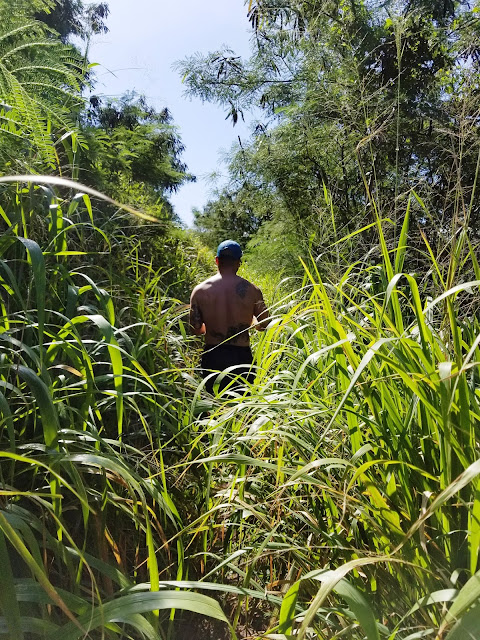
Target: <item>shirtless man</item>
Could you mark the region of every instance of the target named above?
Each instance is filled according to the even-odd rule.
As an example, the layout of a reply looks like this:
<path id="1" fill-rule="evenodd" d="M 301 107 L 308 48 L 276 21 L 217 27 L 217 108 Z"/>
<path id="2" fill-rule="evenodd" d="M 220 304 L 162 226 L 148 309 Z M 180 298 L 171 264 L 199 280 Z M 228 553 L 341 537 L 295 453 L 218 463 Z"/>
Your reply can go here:
<path id="1" fill-rule="evenodd" d="M 214 371 L 221 371 L 235 365 L 245 365 L 236 369 L 232 373 L 244 375 L 251 383 L 255 375 L 249 370 L 253 360 L 249 338 L 249 330 L 255 318 L 255 329 L 264 330 L 269 322 L 268 313 L 261 290 L 253 284 L 237 275 L 242 255 L 241 245 L 231 240 L 226 240 L 218 246 L 216 258 L 218 273 L 195 287 L 192 293 L 190 303 L 190 324 L 195 335 L 205 335 L 205 346 L 202 358 L 202 374 L 204 378 Z M 206 389 L 212 394 L 215 377 L 212 376 L 206 383 Z M 225 378 L 219 387 L 224 388 L 231 379 Z"/>

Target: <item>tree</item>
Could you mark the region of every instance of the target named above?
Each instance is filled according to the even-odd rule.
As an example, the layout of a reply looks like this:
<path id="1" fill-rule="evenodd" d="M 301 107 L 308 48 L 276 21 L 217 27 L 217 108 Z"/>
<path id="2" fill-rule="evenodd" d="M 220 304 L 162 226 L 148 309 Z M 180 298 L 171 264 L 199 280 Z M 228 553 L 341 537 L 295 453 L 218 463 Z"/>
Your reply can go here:
<path id="1" fill-rule="evenodd" d="M 75 129 L 75 116 L 83 102 L 80 93 L 83 70 L 83 62 L 74 48 L 64 45 L 52 35 L 41 22 L 22 17 L 1 22 L 0 33 L 0 133 L 2 141 L 0 145 L 0 161 L 5 167 L 8 163 L 18 171 L 33 166 L 39 167 L 46 166 L 52 168 L 58 164 L 58 148 L 61 139 L 65 140 Z M 2 5 L 0 12 L 0 19 L 6 10 Z"/>
<path id="2" fill-rule="evenodd" d="M 194 223 L 197 230 L 201 232 L 204 240 L 212 249 L 216 248 L 221 241 L 227 238 L 233 239 L 241 244 L 245 244 L 259 229 L 261 221 L 266 218 L 259 211 L 255 205 L 255 201 L 262 200 L 251 196 L 249 185 L 245 189 L 235 193 L 224 190 L 220 193 L 218 199 L 207 202 L 202 211 L 194 210 Z"/>
<path id="3" fill-rule="evenodd" d="M 247 150 L 237 151 L 239 165 L 247 153 L 251 170 L 247 180 L 271 186 L 295 222 L 294 228 L 303 247 L 323 251 L 332 241 L 374 221 L 374 206 L 394 222 L 391 233 L 394 239 L 412 187 L 421 195 L 429 214 L 419 206 L 413 212 L 417 225 L 428 234 L 431 242 L 444 243 L 459 210 L 457 179 L 452 181 L 452 165 L 462 177 L 464 202 L 468 202 L 475 179 L 478 136 L 476 112 L 478 108 L 478 24 L 467 2 L 416 0 L 408 2 L 376 2 L 372 0 L 277 0 L 268 3 L 252 2 L 249 17 L 255 32 L 252 58 L 245 62 L 227 50 L 188 59 L 179 65 L 189 94 L 223 105 L 234 122 L 248 109 L 261 108 L 265 116 Z M 480 209 L 473 203 L 472 221 L 480 218 Z M 312 246 L 311 234 L 317 234 Z"/>
<path id="4" fill-rule="evenodd" d="M 169 194 L 176 191 L 183 183 L 195 180 L 181 159 L 184 148 L 169 111 L 165 108 L 159 112 L 148 105 L 144 97 L 128 94 L 119 100 L 110 100 L 104 103 L 97 97 L 91 97 L 89 110 L 84 120 L 83 130 L 89 149 L 82 154 L 80 174 L 81 180 L 118 200 L 131 202 L 157 216 L 168 219 L 174 218 L 173 211 L 168 199 Z"/>
<path id="5" fill-rule="evenodd" d="M 105 20 L 108 14 L 107 3 L 90 4 L 86 6 L 79 0 L 16 0 L 14 12 L 10 3 L 1 0 L 0 5 L 0 162 L 7 171 L 24 172 L 34 169 L 39 171 L 55 169 L 63 173 L 69 169 L 61 164 L 64 159 L 63 146 L 75 148 L 80 140 L 77 124 L 84 102 L 81 96 L 82 90 L 88 79 L 88 61 L 79 48 L 69 43 L 71 36 L 79 36 L 87 40 L 91 34 L 106 31 Z"/>
<path id="6" fill-rule="evenodd" d="M 55 30 L 63 42 L 68 42 L 73 35 L 87 40 L 92 34 L 104 33 L 108 30 L 105 21 L 109 12 L 108 4 L 104 2 L 90 4 L 86 7 L 81 0 L 56 0 L 51 9 L 37 13 L 35 17 L 51 28 Z"/>

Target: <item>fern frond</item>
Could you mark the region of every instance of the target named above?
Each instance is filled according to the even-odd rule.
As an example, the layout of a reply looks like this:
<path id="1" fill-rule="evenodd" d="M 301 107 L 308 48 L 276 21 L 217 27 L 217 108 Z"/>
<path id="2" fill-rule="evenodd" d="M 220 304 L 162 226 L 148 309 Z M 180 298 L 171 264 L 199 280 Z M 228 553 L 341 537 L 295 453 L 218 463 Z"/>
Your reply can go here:
<path id="1" fill-rule="evenodd" d="M 28 127 L 32 140 L 33 145 L 37 148 L 46 162 L 50 166 L 54 166 L 55 162 L 55 154 L 52 143 L 47 131 L 46 120 L 42 117 L 42 113 L 38 106 L 25 90 L 20 82 L 16 79 L 14 75 L 10 73 L 10 82 L 12 93 L 13 103 L 25 126 Z M 3 67 L 3 72 L 6 76 L 8 71 Z"/>
<path id="2" fill-rule="evenodd" d="M 13 129 L 7 124 L 3 122 L 0 122 L 0 131 L 1 133 L 5 133 L 15 138 L 20 140 L 24 140 L 25 139 L 23 135 L 20 130 Z"/>
<path id="3" fill-rule="evenodd" d="M 12 37 L 18 36 L 19 34 L 26 33 L 31 35 L 33 29 L 37 28 L 38 29 L 40 25 L 37 21 L 34 21 L 17 27 L 4 34 L 0 34 L 0 45 L 4 41 Z"/>
<path id="4" fill-rule="evenodd" d="M 61 66 L 49 65 L 30 65 L 22 67 L 18 67 L 11 70 L 11 73 L 16 75 L 17 73 L 26 72 L 36 72 L 41 71 L 50 72 L 56 74 L 62 75 L 67 78 L 73 77 L 72 72 L 67 68 L 62 68 Z M 0 64 L 2 62 L 0 57 Z"/>
<path id="5" fill-rule="evenodd" d="M 58 85 L 42 82 L 29 81 L 25 81 L 21 83 L 25 87 L 27 86 L 38 87 L 38 89 L 47 89 L 52 91 L 63 95 L 67 98 L 71 99 L 74 104 L 81 105 L 84 101 L 80 96 L 69 91 Z"/>
<path id="6" fill-rule="evenodd" d="M 6 124 L 11 124 L 13 127 L 18 128 L 19 132 L 23 126 L 23 122 L 19 120 L 16 120 L 14 116 L 13 116 L 9 112 L 7 116 L 1 110 L 0 112 L 0 121 L 2 121 Z"/>
<path id="7" fill-rule="evenodd" d="M 76 130 L 75 126 L 69 118 L 64 118 L 63 113 L 70 115 L 72 110 L 66 107 L 61 110 L 57 107 L 53 108 L 46 102 L 37 97 L 31 99 L 37 106 L 39 110 L 49 116 L 50 121 L 54 123 L 57 129 L 62 130 L 66 130 L 73 128 Z"/>
<path id="8" fill-rule="evenodd" d="M 4 110 L 0 119 L 0 129 L 13 135 L 20 133 L 31 143 L 26 148 L 43 159 L 48 166 L 54 167 L 57 157 L 55 147 L 55 135 L 52 135 L 52 125 L 55 131 L 77 131 L 78 127 L 71 121 L 70 113 L 82 104 L 81 89 L 84 73 L 82 61 L 72 48 L 54 39 L 45 37 L 48 31 L 41 23 L 30 21 L 4 33 L 0 23 L 0 102 L 8 103 L 11 107 L 11 111 Z"/>
<path id="9" fill-rule="evenodd" d="M 45 40 L 46 41 L 33 42 L 29 42 L 10 49 L 4 54 L 0 56 L 0 59 L 2 62 L 18 53 L 35 48 L 51 48 L 55 47 L 58 48 L 58 44 L 57 42 Z"/>

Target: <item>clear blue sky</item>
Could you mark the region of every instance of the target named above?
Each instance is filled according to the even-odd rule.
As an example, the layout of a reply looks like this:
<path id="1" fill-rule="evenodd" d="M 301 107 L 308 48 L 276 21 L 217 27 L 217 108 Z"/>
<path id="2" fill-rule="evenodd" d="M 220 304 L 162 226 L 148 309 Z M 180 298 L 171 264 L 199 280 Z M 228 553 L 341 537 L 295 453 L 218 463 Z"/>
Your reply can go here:
<path id="1" fill-rule="evenodd" d="M 228 150 L 239 134 L 243 140 L 248 136 L 248 127 L 242 122 L 233 127 L 230 120 L 225 120 L 225 113 L 221 108 L 183 97 L 184 89 L 178 73 L 172 69 L 173 63 L 197 52 L 206 53 L 227 45 L 242 57 L 248 55 L 250 31 L 244 0 L 174 0 L 170 1 L 146 0 L 109 0 L 110 14 L 107 21 L 109 33 L 94 38 L 89 53 L 89 60 L 100 64 L 95 69 L 98 81 L 94 92 L 100 95 L 119 96 L 129 90 L 134 90 L 146 96 L 149 103 L 159 109 L 166 106 L 172 114 L 186 149 L 183 158 L 192 173 L 197 176 L 197 183 L 185 185 L 172 199 L 176 212 L 187 225 L 192 222 L 191 208 L 195 206 L 201 208 L 208 200 L 212 187 L 206 176 L 215 171 L 222 172 L 220 149 Z"/>

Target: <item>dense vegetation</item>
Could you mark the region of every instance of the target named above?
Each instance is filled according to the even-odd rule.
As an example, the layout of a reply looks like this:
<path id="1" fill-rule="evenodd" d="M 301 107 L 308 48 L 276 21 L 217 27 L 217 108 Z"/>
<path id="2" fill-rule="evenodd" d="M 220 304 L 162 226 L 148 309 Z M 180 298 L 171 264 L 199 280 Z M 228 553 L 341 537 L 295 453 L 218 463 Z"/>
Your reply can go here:
<path id="1" fill-rule="evenodd" d="M 445 247 L 464 215 L 458 205 L 461 198 L 468 202 L 477 175 L 479 87 L 479 26 L 477 2 L 420 0 L 392 2 L 356 0 L 264 1 L 250 2 L 250 19 L 254 27 L 252 59 L 243 61 L 228 50 L 190 57 L 180 64 L 189 94 L 225 106 L 234 121 L 251 110 L 257 119 L 251 141 L 232 149 L 229 184 L 197 215 L 196 224 L 212 247 L 224 234 L 246 242 L 251 237 L 262 262 L 272 262 L 288 274 L 297 273 L 296 255 L 322 254 L 322 271 L 328 274 L 331 262 L 337 263 L 337 251 L 328 249 L 335 241 L 374 222 L 374 199 L 381 216 L 394 222 L 386 227 L 387 240 L 397 235 L 412 188 L 426 207 L 414 201 L 409 245 L 418 250 L 408 258 L 415 267 L 424 248 L 422 232 L 437 253 Z M 341 255 L 344 268 L 367 253 L 378 240 L 374 230 L 359 237 L 353 254 Z M 478 225 L 478 204 L 474 198 L 470 220 L 473 234 Z"/>
<path id="2" fill-rule="evenodd" d="M 402 640 L 479 638 L 480 462 L 478 458 L 480 407 L 480 352 L 478 230 L 478 7 L 465 2 L 328 0 L 249 2 L 253 55 L 246 63 L 228 51 L 180 62 L 189 92 L 226 105 L 234 121 L 249 109 L 266 111 L 249 141 L 231 154 L 230 183 L 197 215 L 195 235 L 180 228 L 168 196 L 192 177 L 182 160 L 182 144 L 170 114 L 129 93 L 120 101 L 83 100 L 83 88 L 95 80 L 85 53 L 69 42 L 106 28 L 107 5 L 84 6 L 79 0 L 22 0 L 14 14 L 0 1 L 0 450 L 0 636 L 14 639 L 39 638 L 262 638 Z M 243 273 L 262 285 L 273 316 L 267 331 L 255 337 L 255 384 L 208 395 L 195 371 L 199 346 L 184 322 L 191 285 L 207 275 L 211 247 L 228 235 L 250 245 Z"/>

